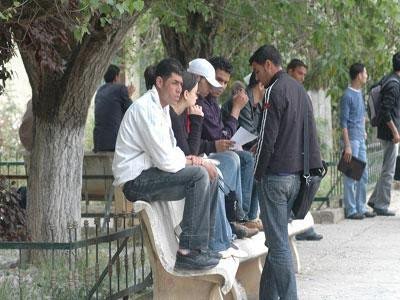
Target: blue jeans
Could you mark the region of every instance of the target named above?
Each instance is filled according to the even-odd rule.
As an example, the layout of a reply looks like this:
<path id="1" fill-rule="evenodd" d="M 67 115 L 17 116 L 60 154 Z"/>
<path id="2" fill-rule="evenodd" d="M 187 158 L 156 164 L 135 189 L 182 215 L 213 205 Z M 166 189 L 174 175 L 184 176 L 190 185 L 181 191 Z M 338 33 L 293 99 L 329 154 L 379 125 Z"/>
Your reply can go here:
<path id="1" fill-rule="evenodd" d="M 233 239 L 231 226 L 228 221 L 226 216 L 225 205 L 225 197 L 224 193 L 222 189 L 218 189 L 218 198 L 216 208 L 215 217 L 214 236 L 210 239 L 209 248 L 214 251 L 222 251 L 228 249 Z"/>
<path id="2" fill-rule="evenodd" d="M 358 181 L 344 175 L 343 177 L 344 189 L 344 201 L 346 217 L 352 215 L 356 213 L 363 214 L 367 211 L 365 206 L 367 193 L 368 173 L 368 167 L 366 166 L 362 175 L 361 179 Z M 365 138 L 361 140 L 350 140 L 350 143 L 353 156 L 363 161 L 367 162 L 367 158 Z"/>
<path id="3" fill-rule="evenodd" d="M 209 156 L 210 158 L 218 160 L 220 164 L 218 167 L 222 173 L 223 179 L 226 184 L 225 189 L 235 191 L 239 204 L 243 207 L 242 195 L 242 191 L 240 167 L 240 159 L 238 155 L 234 152 L 230 151 L 223 151 L 225 152 L 211 153 Z"/>
<path id="4" fill-rule="evenodd" d="M 179 200 L 185 198 L 184 210 L 181 225 L 182 232 L 179 238 L 179 246 L 183 249 L 208 249 L 210 237 L 212 238 L 215 219 L 215 215 L 218 195 L 218 180 L 210 181 L 206 168 L 195 166 L 186 166 L 185 168 L 175 173 L 164 172 L 156 168 L 151 168 L 142 172 L 138 177 L 125 183 L 123 189 L 124 194 L 129 201 L 141 200 L 149 202 L 158 201 L 168 201 Z"/>
<path id="5" fill-rule="evenodd" d="M 253 193 L 253 188 L 254 178 L 253 174 L 255 161 L 252 153 L 247 151 L 235 151 L 239 155 L 240 161 L 241 176 L 242 194 L 242 206 L 244 213 L 245 211 L 246 217 L 250 220 L 257 218 L 258 204 L 258 197 L 257 193 Z"/>
<path id="6" fill-rule="evenodd" d="M 300 185 L 300 175 L 277 176 L 277 175 L 265 174 L 258 184 L 259 194 L 260 215 L 264 228 L 266 239 L 266 245 L 268 248 L 268 253 L 263 270 L 260 282 L 260 300 L 293 300 L 297 299 L 297 291 L 291 252 L 289 245 L 288 230 L 288 221 L 292 204 L 299 191 Z"/>

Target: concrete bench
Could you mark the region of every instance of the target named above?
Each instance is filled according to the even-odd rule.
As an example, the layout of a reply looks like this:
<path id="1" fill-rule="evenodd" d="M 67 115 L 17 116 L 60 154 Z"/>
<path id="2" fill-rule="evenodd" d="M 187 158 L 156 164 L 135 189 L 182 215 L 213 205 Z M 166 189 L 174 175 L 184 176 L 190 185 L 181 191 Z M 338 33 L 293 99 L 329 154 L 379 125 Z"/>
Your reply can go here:
<path id="1" fill-rule="evenodd" d="M 112 184 L 114 179 L 112 171 L 112 164 L 114 152 L 99 152 L 95 153 L 89 151 L 84 154 L 82 173 L 83 177 L 82 184 L 82 199 L 85 203 L 82 209 L 82 217 L 102 217 L 109 216 L 113 214 L 123 213 L 132 211 L 132 203 L 126 200 L 120 187 L 115 188 Z"/>
<path id="2" fill-rule="evenodd" d="M 137 200 L 134 204 L 134 211 L 139 214 L 143 227 L 144 240 L 153 273 L 153 299 L 169 299 L 173 300 L 186 299 L 258 299 L 259 284 L 263 266 L 268 249 L 264 244 L 265 240 L 264 232 L 261 232 L 249 239 L 236 240 L 235 244 L 242 250 L 248 253 L 248 257 L 239 259 L 232 257 L 222 259 L 216 267 L 210 270 L 200 271 L 178 271 L 174 270 L 176 252 L 178 248 L 179 223 L 182 218 L 184 200 L 170 201 L 149 203 Z M 293 221 L 289 226 L 290 243 L 293 255 L 296 271 L 300 270 L 299 257 L 294 239 L 294 235 L 305 231 L 313 225 L 313 220 L 310 213 L 304 220 Z"/>

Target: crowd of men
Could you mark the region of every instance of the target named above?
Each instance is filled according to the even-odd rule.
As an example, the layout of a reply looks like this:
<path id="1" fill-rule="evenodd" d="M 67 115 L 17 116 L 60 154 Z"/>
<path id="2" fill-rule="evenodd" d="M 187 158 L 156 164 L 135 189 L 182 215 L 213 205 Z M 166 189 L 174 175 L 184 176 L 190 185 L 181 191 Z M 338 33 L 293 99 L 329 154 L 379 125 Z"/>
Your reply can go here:
<path id="1" fill-rule="evenodd" d="M 284 71 L 280 52 L 272 45 L 263 45 L 248 58 L 252 72 L 247 84 L 235 83 L 227 101 L 220 107 L 219 98 L 227 89 L 233 70 L 232 65 L 225 57 L 195 58 L 184 68 L 178 60 L 167 58 L 147 68 L 144 75 L 147 91 L 140 98 L 130 101 L 134 88 L 119 83 L 119 68 L 111 65 L 104 76 L 105 84 L 98 90 L 95 101 L 94 151 L 115 151 L 113 164 L 114 184 L 122 187 L 125 197 L 130 201 L 142 200 L 150 202 L 179 200 L 185 198 L 185 203 L 175 269 L 206 269 L 215 267 L 221 260 L 230 255 L 240 257 L 247 255 L 236 247 L 234 240 L 250 236 L 264 230 L 269 251 L 265 263 L 260 284 L 260 299 L 297 299 L 297 289 L 288 239 L 288 224 L 291 218 L 291 206 L 300 189 L 300 175 L 303 169 L 303 131 L 304 111 L 308 110 L 310 168 L 322 168 L 322 163 L 311 99 L 302 85 L 307 72 L 307 64 L 294 58 Z M 391 187 L 400 138 L 400 53 L 393 55 L 393 72 L 381 80 L 395 79 L 382 90 L 382 108 L 378 136 L 384 146 L 384 156 L 381 176 L 368 203 L 373 211 L 366 210 L 366 196 L 367 168 L 358 182 L 344 175 L 344 200 L 346 217 L 350 219 L 395 215 L 389 208 Z M 350 67 L 350 85 L 345 91 L 341 101 L 340 119 L 343 135 L 343 156 L 349 162 L 354 157 L 366 162 L 365 105 L 361 90 L 367 79 L 367 72 L 363 64 L 357 63 Z M 259 138 L 238 148 L 231 139 L 240 126 Z M 318 240 L 323 237 L 312 229 L 296 238 L 300 240 Z"/>

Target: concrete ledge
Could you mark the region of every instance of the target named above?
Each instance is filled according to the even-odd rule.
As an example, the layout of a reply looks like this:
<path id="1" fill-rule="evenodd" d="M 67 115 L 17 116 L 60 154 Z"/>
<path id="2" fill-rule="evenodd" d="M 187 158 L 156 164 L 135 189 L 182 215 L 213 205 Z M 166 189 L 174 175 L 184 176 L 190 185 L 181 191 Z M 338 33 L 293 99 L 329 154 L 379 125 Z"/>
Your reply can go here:
<path id="1" fill-rule="evenodd" d="M 342 208 L 327 208 L 322 210 L 316 211 L 311 211 L 312 215 L 314 219 L 314 223 L 319 224 L 332 224 L 337 223 L 342 220 L 344 219 L 344 209 Z"/>

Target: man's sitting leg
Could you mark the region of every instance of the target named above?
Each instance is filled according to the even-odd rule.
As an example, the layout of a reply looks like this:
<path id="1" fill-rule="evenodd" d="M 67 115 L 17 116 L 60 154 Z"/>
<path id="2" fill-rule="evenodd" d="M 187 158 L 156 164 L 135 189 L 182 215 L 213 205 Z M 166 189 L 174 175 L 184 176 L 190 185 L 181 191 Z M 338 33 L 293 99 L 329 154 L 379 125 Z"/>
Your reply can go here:
<path id="1" fill-rule="evenodd" d="M 141 200 L 149 202 L 160 201 L 170 201 L 179 200 L 185 197 L 185 203 L 182 222 L 181 223 L 182 232 L 179 239 L 179 249 L 177 253 L 176 268 L 183 269 L 207 269 L 215 266 L 219 263 L 219 258 L 208 250 L 210 232 L 214 225 L 211 221 L 216 219 L 214 214 L 217 197 L 215 191 L 217 184 L 214 182 L 211 183 L 207 172 L 204 168 L 195 166 L 186 166 L 185 168 L 175 173 L 164 172 L 156 168 L 151 168 L 142 172 L 138 177 L 125 183 L 123 190 L 126 197 L 129 201 Z"/>

